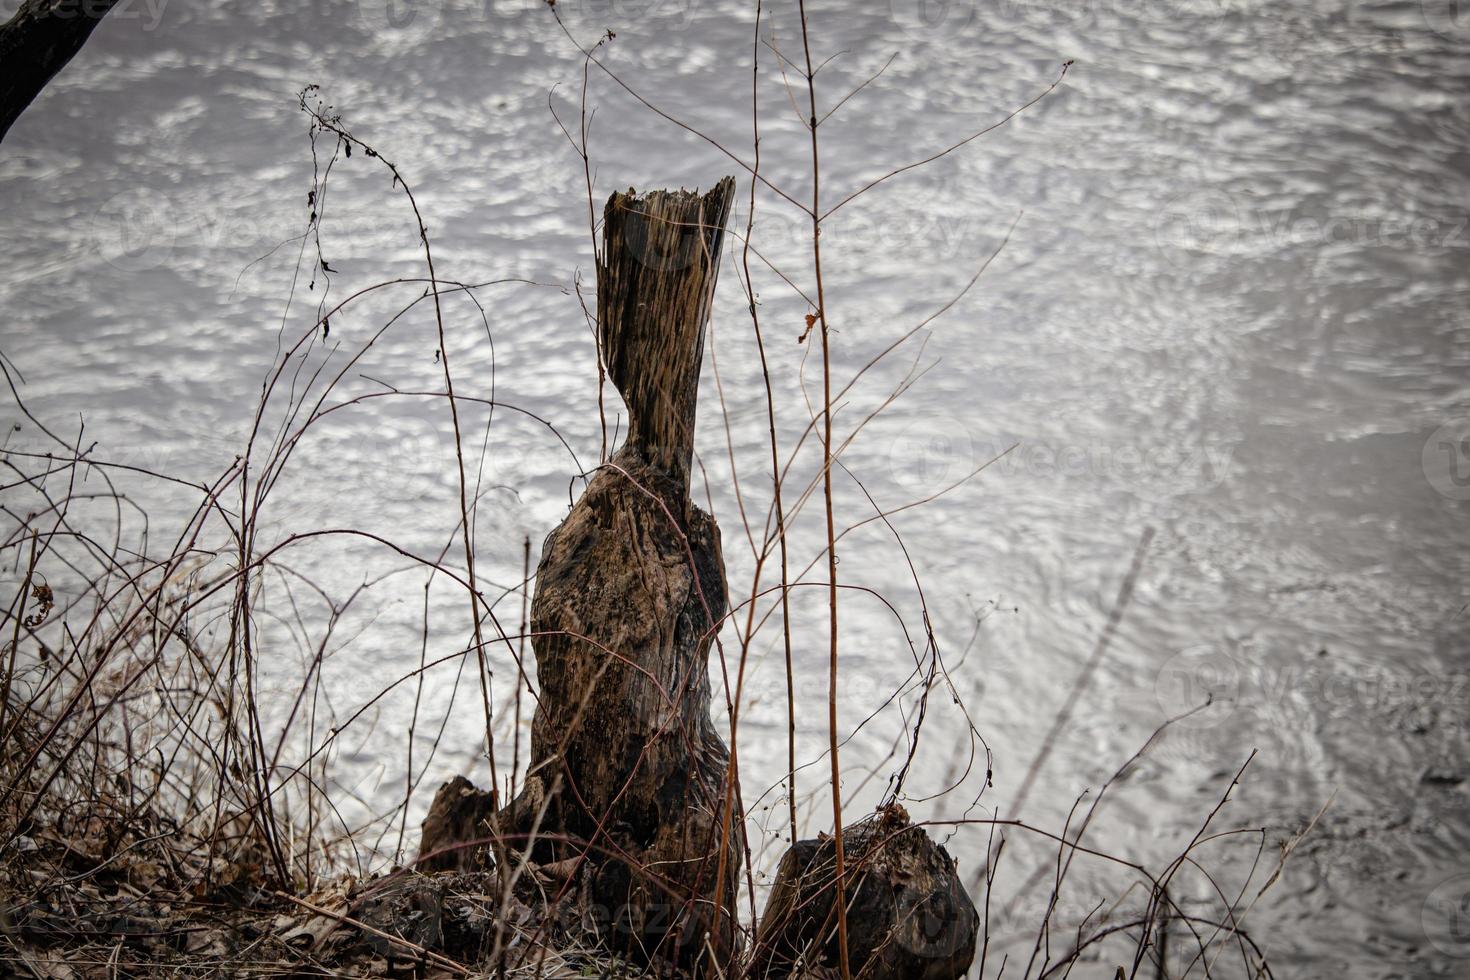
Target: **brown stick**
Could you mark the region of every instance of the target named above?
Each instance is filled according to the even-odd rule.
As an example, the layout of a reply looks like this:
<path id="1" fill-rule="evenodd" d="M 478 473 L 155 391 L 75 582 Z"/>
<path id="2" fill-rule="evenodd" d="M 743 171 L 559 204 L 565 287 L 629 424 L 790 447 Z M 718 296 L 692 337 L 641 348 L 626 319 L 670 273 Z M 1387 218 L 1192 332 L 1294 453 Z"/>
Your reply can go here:
<path id="1" fill-rule="evenodd" d="M 808 124 L 811 146 L 812 180 L 812 249 L 817 298 L 816 320 L 820 326 L 823 384 L 822 439 L 824 458 L 822 478 L 826 522 L 829 599 L 829 680 L 828 699 L 829 749 L 834 822 L 835 882 L 837 897 L 835 904 L 839 952 L 838 966 L 842 980 L 851 980 L 845 895 L 846 877 L 838 724 L 838 665 L 839 635 L 837 558 L 832 479 L 832 467 L 835 458 L 832 447 L 832 394 L 830 360 L 830 331 L 825 302 L 821 248 L 820 162 L 814 73 L 806 8 L 803 0 L 798 5 L 806 70 L 805 76 L 810 112 Z"/>
<path id="2" fill-rule="evenodd" d="M 314 913 L 328 917 L 362 930 L 388 942 L 408 950 L 458 975 L 469 976 L 471 971 L 453 960 L 430 950 L 423 946 L 379 929 L 345 914 L 327 909 L 284 892 L 276 891 L 274 894 Z"/>

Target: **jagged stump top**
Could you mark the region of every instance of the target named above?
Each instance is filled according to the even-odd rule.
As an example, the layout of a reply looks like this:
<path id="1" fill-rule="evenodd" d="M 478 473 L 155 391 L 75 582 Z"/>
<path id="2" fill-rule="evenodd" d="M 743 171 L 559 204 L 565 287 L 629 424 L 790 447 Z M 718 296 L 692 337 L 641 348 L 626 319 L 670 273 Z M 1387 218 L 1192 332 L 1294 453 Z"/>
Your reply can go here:
<path id="1" fill-rule="evenodd" d="M 725 177 L 705 194 L 688 191 L 617 192 L 608 199 L 604 212 L 604 249 L 598 260 L 598 308 L 599 338 L 608 372 L 628 407 L 630 418 L 626 444 L 688 491 L 695 412 L 704 333 L 718 272 L 722 234 L 736 186 L 732 177 Z"/>

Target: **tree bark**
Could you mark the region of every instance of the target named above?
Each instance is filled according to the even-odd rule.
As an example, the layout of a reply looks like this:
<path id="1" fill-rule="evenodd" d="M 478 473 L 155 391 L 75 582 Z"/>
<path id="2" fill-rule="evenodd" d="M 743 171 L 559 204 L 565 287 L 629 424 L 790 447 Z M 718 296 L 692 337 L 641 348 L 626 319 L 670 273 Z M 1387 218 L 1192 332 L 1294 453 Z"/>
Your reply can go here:
<path id="1" fill-rule="evenodd" d="M 653 191 L 639 198 L 633 191 L 611 195 L 604 212 L 604 250 L 598 268 L 598 326 L 603 356 L 609 373 L 630 411 L 629 434 L 625 445 L 681 486 L 687 496 L 704 331 L 713 295 L 723 231 L 733 192 L 733 180 L 728 177 L 703 197 L 686 192 Z"/>
<path id="2" fill-rule="evenodd" d="M 845 889 L 851 972 L 867 980 L 957 980 L 965 975 L 974 959 L 980 917 L 959 879 L 953 859 L 896 806 L 844 830 L 847 882 Z M 756 935 L 755 949 L 746 974 L 752 980 L 837 975 L 839 952 L 835 928 L 835 850 L 833 837 L 825 836 L 795 843 L 782 858 Z"/>
<path id="3" fill-rule="evenodd" d="M 0 27 L 0 142 L 4 139 L 13 123 L 57 73 L 78 53 L 102 18 L 116 5 L 117 0 L 25 0 L 12 18 Z"/>
<path id="4" fill-rule="evenodd" d="M 531 613 L 540 695 L 532 736 L 531 763 L 562 783 L 551 804 L 551 825 L 604 851 L 593 892 L 610 925 L 608 938 L 618 951 L 695 966 L 708 948 L 727 959 L 734 937 L 735 886 L 742 863 L 742 840 L 720 841 L 728 754 L 710 718 L 709 650 L 728 603 L 719 535 L 715 522 L 689 500 L 690 466 L 703 337 L 715 284 L 723 230 L 735 184 L 728 177 L 707 194 L 664 192 L 613 194 L 604 211 L 604 250 L 598 269 L 599 332 L 608 373 L 629 407 L 628 437 L 544 546 Z M 581 845 L 561 846 L 564 857 Z"/>
<path id="5" fill-rule="evenodd" d="M 598 263 L 599 334 L 605 365 L 629 409 L 628 437 L 544 544 L 530 616 L 540 698 L 533 724 L 528 791 L 487 822 L 515 851 L 534 829 L 542 838 L 536 857 L 546 862 L 583 858 L 594 865 L 592 896 L 608 948 L 642 962 L 675 964 L 699 974 L 736 956 L 736 889 L 743 866 L 743 815 L 736 809 L 727 834 L 723 831 L 728 752 L 711 719 L 708 662 L 711 644 L 728 607 L 718 527 L 688 496 L 701 349 L 734 182 L 727 177 L 706 194 L 667 191 L 614 193 L 605 207 L 603 252 Z M 443 849 L 449 838 L 426 825 L 421 856 Z M 474 799 L 458 786 L 442 791 L 461 801 Z M 449 796 L 435 811 L 452 812 Z M 531 794 L 545 806 L 522 805 Z"/>

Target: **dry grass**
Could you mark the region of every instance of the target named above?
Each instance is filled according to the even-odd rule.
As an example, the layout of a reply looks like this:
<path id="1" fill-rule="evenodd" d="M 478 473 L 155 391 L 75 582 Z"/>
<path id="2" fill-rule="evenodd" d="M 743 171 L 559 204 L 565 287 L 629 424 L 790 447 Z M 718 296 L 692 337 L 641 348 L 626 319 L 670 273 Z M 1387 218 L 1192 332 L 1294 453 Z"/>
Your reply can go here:
<path id="1" fill-rule="evenodd" d="M 415 690 L 415 715 L 428 671 L 469 667 L 477 674 L 488 737 L 500 712 L 531 710 L 518 683 L 504 707 L 495 703 L 485 657 L 494 649 L 529 679 L 524 604 L 532 583 L 523 580 L 492 599 L 477 577 L 472 532 L 485 492 L 462 450 L 461 409 L 487 402 L 457 394 L 446 355 L 441 390 L 351 389 L 353 367 L 409 310 L 431 306 L 442 354 L 448 296 L 484 312 L 478 295 L 500 284 L 441 280 L 419 208 L 399 170 L 358 137 L 308 89 L 303 95 L 316 174 L 302 252 L 312 284 L 332 285 L 320 235 L 330 185 L 347 160 L 387 169 L 418 225 L 424 277 L 387 280 L 330 303 L 323 287 L 314 313 L 281 348 L 239 456 L 210 483 L 195 483 L 123 461 L 28 410 L 19 371 L 0 356 L 16 415 L 31 441 L 0 447 L 0 559 L 8 573 L 0 664 L 0 959 L 4 971 L 36 977 L 382 975 L 616 976 L 628 969 L 597 949 L 596 917 L 576 876 L 504 853 L 515 882 L 480 871 L 423 876 L 401 869 L 409 803 L 432 759 L 412 755 L 402 803 L 355 826 L 342 816 L 329 769 L 333 748 L 390 689 Z M 739 515 L 757 557 L 753 579 L 723 626 L 736 636 L 734 664 L 719 650 L 735 744 L 748 657 L 757 634 L 774 621 L 782 629 L 791 733 L 780 795 L 794 836 L 798 793 L 788 595 L 803 584 L 828 590 L 831 724 L 829 792 L 839 776 L 836 712 L 841 691 L 836 544 L 854 528 L 880 521 L 903 546 L 889 507 L 843 523 L 834 509 L 833 480 L 856 480 L 841 457 L 868 424 L 916 380 L 911 374 L 873 412 L 841 432 L 832 409 L 879 359 L 890 356 L 930 321 L 900 331 L 879 357 L 846 380 L 831 377 L 829 335 L 819 245 L 820 222 L 870 188 L 968 144 L 988 128 L 914 164 L 902 165 L 825 209 L 821 196 L 814 35 L 801 17 L 802 68 L 762 37 L 759 15 L 754 46 L 793 73 L 809 104 L 812 199 L 807 204 L 766 180 L 756 139 L 752 163 L 725 149 L 751 183 L 750 211 L 737 264 L 765 379 L 769 456 L 746 463 L 769 481 L 773 505 L 766 515 Z M 1239 773 L 1175 859 L 1156 869 L 1083 843 L 1109 790 L 1148 746 L 1056 831 L 963 800 L 966 818 L 931 822 L 934 831 L 978 825 L 990 834 L 975 897 L 989 923 L 989 896 L 1009 840 L 1021 835 L 1055 846 L 1055 862 L 1032 871 L 1026 889 L 1040 897 L 1035 943 L 1024 977 L 1064 976 L 1077 963 L 1117 965 L 1124 976 L 1269 976 L 1243 921 L 1291 852 L 1264 864 L 1265 833 L 1213 829 Z M 308 431 L 332 414 L 375 405 L 380 398 L 434 400 L 454 431 L 459 517 L 439 555 L 419 555 L 382 536 L 346 527 L 266 532 L 270 503 L 288 467 L 303 468 Z M 426 636 L 418 666 L 349 713 L 328 713 L 322 671 L 339 624 L 364 592 L 334 597 L 291 566 L 294 548 L 348 538 L 390 556 L 423 579 L 426 621 L 430 585 L 458 588 L 470 617 L 459 648 L 431 659 Z M 802 291 L 803 274 L 776 271 L 816 331 L 823 363 L 822 404 L 779 407 L 772 395 L 761 316 L 751 271 L 758 185 L 811 221 L 815 289 Z M 885 806 L 897 806 L 917 754 L 931 692 L 964 703 L 939 650 L 916 568 L 910 563 L 920 614 L 912 676 L 892 697 L 907 704 Z M 264 720 L 259 622 L 268 616 L 293 624 L 305 656 L 282 722 Z M 611 34 L 589 45 L 566 33 L 584 57 L 581 126 L 564 128 L 584 167 L 594 248 L 597 233 L 588 142 L 587 92 L 594 68 L 668 122 L 703 135 L 646 99 L 598 59 Z M 1064 926 L 1055 912 L 1078 859 L 1117 872 L 1118 901 Z M 323 351 L 332 318 L 387 294 L 402 308 L 352 350 Z M 1209 876 L 1201 850 L 1237 836 L 1257 855 L 1249 879 L 1230 893 Z M 825 546 L 818 555 L 796 556 L 787 531 L 818 492 L 824 501 Z M 156 528 L 123 485 L 149 484 L 190 507 L 186 520 Z M 1174 899 L 1185 877 L 1214 889 L 1210 909 Z M 776 414 L 789 408 L 801 425 L 795 444 L 782 446 Z M 494 609 L 505 598 L 522 607 L 520 631 L 506 630 Z M 990 961 L 987 935 L 975 968 L 982 977 L 1022 968 Z M 803 483 L 794 478 L 802 452 L 820 458 Z M 738 756 L 731 757 L 732 799 L 762 796 L 741 792 Z M 838 844 L 838 888 L 863 870 L 844 866 Z M 506 784 L 513 790 L 522 751 L 517 739 Z M 747 877 L 749 920 L 756 911 L 755 883 Z M 361 856 L 387 855 L 374 871 Z M 1112 625 L 1128 607 L 1125 587 Z M 838 972 L 859 975 L 843 956 Z"/>

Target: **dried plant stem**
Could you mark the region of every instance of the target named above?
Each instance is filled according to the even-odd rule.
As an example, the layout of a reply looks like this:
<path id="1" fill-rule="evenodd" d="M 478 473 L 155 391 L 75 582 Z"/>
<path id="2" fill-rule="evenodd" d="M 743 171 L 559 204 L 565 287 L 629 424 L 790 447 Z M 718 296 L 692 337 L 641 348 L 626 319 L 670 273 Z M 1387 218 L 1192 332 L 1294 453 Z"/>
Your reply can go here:
<path id="1" fill-rule="evenodd" d="M 770 373 L 749 264 L 754 225 L 757 181 L 752 178 L 746 231 L 742 256 L 749 307 L 762 373 L 771 459 L 773 506 L 780 563 L 780 599 L 782 618 L 787 724 L 787 797 L 791 844 L 795 843 L 799 836 L 797 810 L 795 692 L 789 598 L 789 562 L 787 532 L 782 494 L 783 479 L 779 456 L 774 404 Z M 760 166 L 760 141 L 758 93 L 761 2 L 757 0 L 752 77 L 752 136 L 754 148 L 754 173 L 758 174 Z M 751 595 L 759 591 L 759 566 Z M 746 645 L 752 635 L 748 623 Z"/>
<path id="2" fill-rule="evenodd" d="M 413 212 L 427 268 L 439 349 L 440 360 L 453 431 L 460 513 L 460 528 L 466 565 L 466 576 L 471 612 L 471 624 L 477 661 L 485 728 L 486 754 L 490 772 L 492 790 L 498 794 L 499 784 L 495 755 L 489 675 L 482 624 L 484 616 L 490 618 L 501 638 L 514 655 L 514 649 L 491 608 L 486 607 L 478 589 L 477 570 L 473 541 L 472 509 L 469 505 L 460 419 L 447 346 L 440 287 L 427 228 L 415 197 L 406 179 L 392 162 L 352 135 L 336 120 L 314 111 L 315 120 L 345 142 L 359 146 L 381 161 L 394 177 L 395 185 L 400 186 Z M 504 854 L 496 854 L 504 866 Z"/>
<path id="3" fill-rule="evenodd" d="M 830 357 L 830 333 L 825 301 L 821 255 L 820 159 L 815 84 L 805 0 L 800 0 L 799 7 L 806 70 L 805 75 L 810 115 L 808 125 L 811 145 L 812 199 L 812 251 L 817 300 L 816 316 L 820 329 L 823 381 L 822 444 L 824 455 L 822 473 L 827 539 L 829 638 L 828 724 L 834 833 L 835 908 L 839 951 L 839 969 L 843 980 L 851 980 L 848 943 L 845 889 L 845 862 L 838 720 L 838 679 L 839 632 L 836 534 L 832 490 L 832 399 Z"/>
<path id="4" fill-rule="evenodd" d="M 19 587 L 13 608 L 14 627 L 10 645 L 8 663 L 0 680 L 0 744 L 8 743 L 7 711 L 9 706 L 12 678 L 14 677 L 22 624 L 25 618 L 26 600 L 31 590 L 38 555 L 39 531 L 33 530 L 31 534 L 31 547 L 25 575 Z"/>

